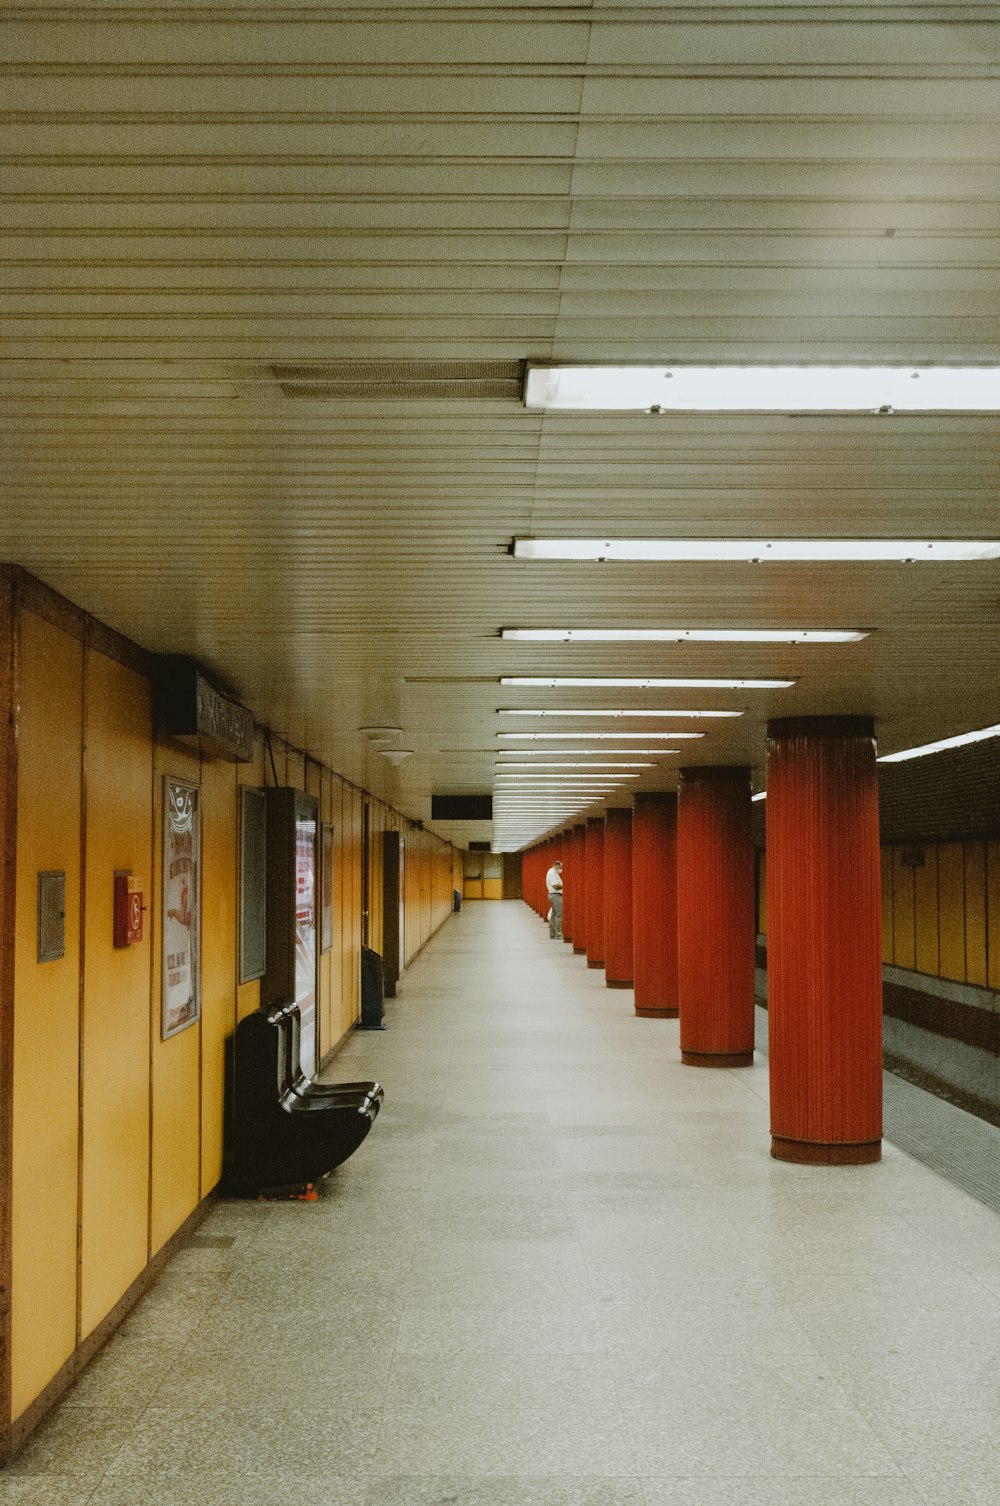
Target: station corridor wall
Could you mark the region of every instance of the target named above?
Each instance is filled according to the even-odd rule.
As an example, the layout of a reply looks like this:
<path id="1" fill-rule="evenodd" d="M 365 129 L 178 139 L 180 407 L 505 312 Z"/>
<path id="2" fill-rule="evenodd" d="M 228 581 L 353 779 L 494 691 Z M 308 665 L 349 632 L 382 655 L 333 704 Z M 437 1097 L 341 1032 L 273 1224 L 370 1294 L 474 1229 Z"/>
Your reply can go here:
<path id="1" fill-rule="evenodd" d="M 9 1301 L 0 1320 L 0 1428 L 5 1458 L 132 1303 L 157 1254 L 193 1219 L 222 1174 L 225 1046 L 239 1019 L 260 1005 L 260 982 L 238 983 L 239 786 L 288 785 L 316 795 L 324 822 L 334 826 L 334 945 L 320 956 L 319 1022 L 321 1054 L 335 1048 L 359 1016 L 363 805 L 370 807 L 369 945 L 382 948 L 381 832 L 404 830 L 406 957 L 410 959 L 452 912 L 452 891 L 461 881 L 461 854 L 392 809 L 277 739 L 258 734 L 253 763 L 238 764 L 154 732 L 150 657 L 13 567 L 0 567 L 0 687 L 6 731 L 0 756 L 3 780 L 0 972 L 0 1196 L 0 1273 Z M 201 787 L 201 1019 L 166 1040 L 161 1039 L 161 955 L 157 905 L 162 848 L 163 777 L 169 773 Z M 65 949 L 58 961 L 37 961 L 37 875 L 52 869 L 65 873 Z M 113 880 L 116 869 L 142 877 L 146 908 L 142 941 L 121 949 L 113 945 Z"/>

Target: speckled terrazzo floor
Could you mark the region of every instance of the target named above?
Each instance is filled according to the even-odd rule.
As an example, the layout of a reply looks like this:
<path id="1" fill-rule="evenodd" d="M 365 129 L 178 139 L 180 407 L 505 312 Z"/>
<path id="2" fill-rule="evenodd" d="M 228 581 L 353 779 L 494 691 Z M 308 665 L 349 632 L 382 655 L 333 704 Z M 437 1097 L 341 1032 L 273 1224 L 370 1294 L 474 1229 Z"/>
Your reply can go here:
<path id="1" fill-rule="evenodd" d="M 718 1073 L 681 1066 L 675 1021 L 635 1020 L 629 991 L 612 991 L 520 903 L 467 905 L 407 971 L 386 1034 L 354 1036 L 331 1077 L 377 1076 L 386 1086 L 386 1106 L 365 1146 L 329 1180 L 317 1205 L 221 1204 L 0 1483 L 0 1502 L 31 1506 L 741 1506 L 979 1506 L 1000 1499 L 1000 1216 L 888 1142 L 880 1166 L 840 1169 L 786 1166 L 769 1159 L 766 1064 Z"/>

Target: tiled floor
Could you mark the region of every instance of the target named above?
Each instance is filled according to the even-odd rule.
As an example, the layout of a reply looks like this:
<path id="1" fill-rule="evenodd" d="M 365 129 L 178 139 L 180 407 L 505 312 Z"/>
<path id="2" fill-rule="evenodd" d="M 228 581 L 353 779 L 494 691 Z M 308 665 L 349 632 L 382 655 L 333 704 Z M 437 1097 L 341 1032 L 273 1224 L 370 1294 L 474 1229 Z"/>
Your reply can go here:
<path id="1" fill-rule="evenodd" d="M 386 1034 L 356 1036 L 336 1063 L 335 1077 L 378 1076 L 387 1103 L 369 1139 L 311 1205 L 222 1204 L 201 1231 L 233 1244 L 200 1242 L 185 1250 L 0 1484 L 0 1502 L 30 1506 L 553 1506 L 985 1506 L 1000 1500 L 1000 1216 L 888 1143 L 880 1166 L 843 1169 L 792 1167 L 769 1159 L 766 1065 L 717 1073 L 679 1065 L 676 1022 L 635 1020 L 630 992 L 612 991 L 520 904 L 478 904 L 453 919 L 407 973 Z"/>

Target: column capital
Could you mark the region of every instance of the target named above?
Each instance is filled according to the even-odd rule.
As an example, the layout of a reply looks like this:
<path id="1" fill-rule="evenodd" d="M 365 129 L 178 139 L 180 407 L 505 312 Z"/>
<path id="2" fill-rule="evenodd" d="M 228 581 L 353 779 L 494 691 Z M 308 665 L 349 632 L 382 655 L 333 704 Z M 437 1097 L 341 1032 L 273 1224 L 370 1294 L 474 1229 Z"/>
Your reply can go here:
<path id="1" fill-rule="evenodd" d="M 748 765 L 729 766 L 725 765 L 701 765 L 699 766 L 685 766 L 679 770 L 680 781 L 682 785 L 687 782 L 705 782 L 712 781 L 737 783 L 745 780 L 749 784 L 752 768 Z"/>

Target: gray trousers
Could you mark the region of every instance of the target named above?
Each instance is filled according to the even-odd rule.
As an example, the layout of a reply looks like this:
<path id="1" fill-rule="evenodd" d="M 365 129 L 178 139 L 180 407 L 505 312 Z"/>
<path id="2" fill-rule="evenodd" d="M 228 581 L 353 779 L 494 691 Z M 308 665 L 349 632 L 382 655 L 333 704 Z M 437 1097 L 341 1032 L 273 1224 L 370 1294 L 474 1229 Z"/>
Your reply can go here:
<path id="1" fill-rule="evenodd" d="M 563 894 L 560 890 L 555 892 L 549 892 L 550 907 L 549 924 L 549 934 L 551 939 L 562 939 Z"/>

